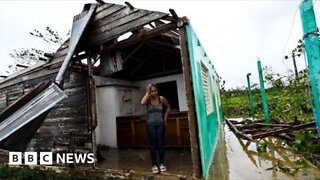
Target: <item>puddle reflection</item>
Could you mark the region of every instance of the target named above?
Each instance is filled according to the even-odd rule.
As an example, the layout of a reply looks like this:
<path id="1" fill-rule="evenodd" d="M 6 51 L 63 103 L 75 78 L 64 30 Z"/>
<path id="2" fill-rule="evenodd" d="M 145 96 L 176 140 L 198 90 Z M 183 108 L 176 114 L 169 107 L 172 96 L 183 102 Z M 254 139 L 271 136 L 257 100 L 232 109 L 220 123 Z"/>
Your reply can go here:
<path id="1" fill-rule="evenodd" d="M 211 165 L 208 179 L 282 179 L 320 179 L 320 171 L 308 161 L 303 158 L 304 157 L 296 152 L 282 140 L 272 137 L 264 138 L 257 142 L 253 142 L 237 138 L 226 124 L 223 131 L 220 131 L 221 133 L 212 165 Z"/>

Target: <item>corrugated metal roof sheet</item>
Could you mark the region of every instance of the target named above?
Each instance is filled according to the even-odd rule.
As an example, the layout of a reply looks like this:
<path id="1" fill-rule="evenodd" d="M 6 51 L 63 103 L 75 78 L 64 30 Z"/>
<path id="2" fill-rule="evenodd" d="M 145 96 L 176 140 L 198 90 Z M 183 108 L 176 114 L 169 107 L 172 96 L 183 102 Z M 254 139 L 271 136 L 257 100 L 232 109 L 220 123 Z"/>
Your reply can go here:
<path id="1" fill-rule="evenodd" d="M 89 11 L 85 12 L 86 13 L 85 15 L 81 14 L 77 16 L 74 17 L 74 20 L 72 28 L 71 35 L 69 43 L 69 47 L 68 52 L 61 67 L 55 80 L 60 85 L 63 78 L 63 76 L 69 64 L 71 59 L 83 33 L 85 30 L 96 8 L 96 4 L 91 4 L 90 7 Z"/>

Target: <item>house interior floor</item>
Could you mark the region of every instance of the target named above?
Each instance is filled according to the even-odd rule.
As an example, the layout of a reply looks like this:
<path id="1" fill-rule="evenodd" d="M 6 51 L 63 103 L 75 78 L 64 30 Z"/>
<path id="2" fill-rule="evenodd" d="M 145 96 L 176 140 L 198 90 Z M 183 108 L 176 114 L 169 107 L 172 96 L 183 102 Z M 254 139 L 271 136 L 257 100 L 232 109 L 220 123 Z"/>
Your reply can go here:
<path id="1" fill-rule="evenodd" d="M 110 148 L 112 149 L 104 150 L 100 151 L 100 155 L 105 159 L 102 161 L 98 162 L 98 168 L 103 169 L 103 168 L 110 169 L 114 169 L 132 171 L 151 172 L 152 165 L 151 161 L 150 152 L 148 148 L 140 149 L 142 148 L 136 149 L 120 149 Z M 174 174 L 188 176 L 192 176 L 193 171 L 192 168 L 191 152 L 190 149 L 166 149 L 165 154 L 165 164 L 167 168 L 166 173 L 170 174 Z"/>

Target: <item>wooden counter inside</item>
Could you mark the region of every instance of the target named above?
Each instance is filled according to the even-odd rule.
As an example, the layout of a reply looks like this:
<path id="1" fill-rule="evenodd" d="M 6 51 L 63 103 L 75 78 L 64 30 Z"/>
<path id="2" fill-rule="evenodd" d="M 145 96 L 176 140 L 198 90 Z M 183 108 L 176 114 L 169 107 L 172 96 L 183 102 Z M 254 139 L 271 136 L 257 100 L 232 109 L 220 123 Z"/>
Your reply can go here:
<path id="1" fill-rule="evenodd" d="M 133 116 L 120 116 L 116 118 L 117 130 L 117 140 L 119 148 L 130 147 L 149 147 L 146 126 L 146 115 L 137 115 Z M 165 147 L 185 148 L 190 147 L 190 141 L 188 119 L 188 115 L 186 111 L 182 112 L 178 112 L 170 113 L 168 119 L 166 128 Z"/>

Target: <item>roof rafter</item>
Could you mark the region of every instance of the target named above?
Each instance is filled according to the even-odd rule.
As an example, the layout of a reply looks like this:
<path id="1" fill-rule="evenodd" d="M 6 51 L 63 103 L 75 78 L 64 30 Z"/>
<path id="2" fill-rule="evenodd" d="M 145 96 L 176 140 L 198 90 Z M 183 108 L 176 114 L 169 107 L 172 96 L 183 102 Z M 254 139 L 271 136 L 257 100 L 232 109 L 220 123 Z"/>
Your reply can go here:
<path id="1" fill-rule="evenodd" d="M 131 72 L 129 76 L 131 77 L 135 77 L 134 76 L 136 73 L 137 72 L 148 62 L 149 62 L 155 53 L 156 52 L 152 52 L 143 62 L 139 63 L 139 65 L 133 70 Z"/>
<path id="2" fill-rule="evenodd" d="M 148 31 L 144 31 L 136 35 L 124 40 L 120 41 L 117 43 L 110 45 L 106 46 L 102 46 L 101 45 L 100 50 L 102 53 L 107 52 L 115 48 L 122 48 L 151 38 L 159 35 L 164 32 L 170 31 L 171 30 L 177 28 L 177 23 L 173 22 L 166 24 L 164 24 Z"/>

